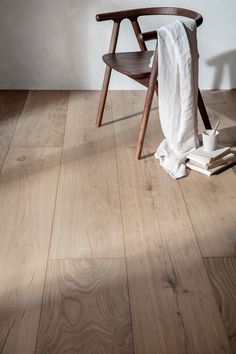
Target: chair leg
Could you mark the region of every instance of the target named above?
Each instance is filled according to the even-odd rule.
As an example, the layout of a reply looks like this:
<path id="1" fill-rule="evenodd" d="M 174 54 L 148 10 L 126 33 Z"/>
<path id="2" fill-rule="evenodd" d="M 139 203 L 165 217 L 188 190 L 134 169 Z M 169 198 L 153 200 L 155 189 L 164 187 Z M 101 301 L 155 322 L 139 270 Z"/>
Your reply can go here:
<path id="1" fill-rule="evenodd" d="M 136 159 L 140 159 L 142 151 L 143 144 L 146 130 L 149 117 L 154 94 L 155 90 L 157 93 L 157 81 L 158 61 L 158 57 L 157 44 L 156 46 L 155 53 L 154 55 L 152 69 L 148 86 L 147 94 L 146 96 L 143 114 L 142 118 L 141 123 L 138 140 L 136 151 Z"/>
<path id="2" fill-rule="evenodd" d="M 140 159 L 142 151 L 144 140 L 146 130 L 149 117 L 154 94 L 156 87 L 152 85 L 150 85 L 148 89 L 145 101 L 144 109 L 140 127 L 138 141 L 136 149 L 136 158 L 139 159 Z"/>
<path id="3" fill-rule="evenodd" d="M 156 88 L 155 89 L 157 97 L 158 97 L 158 84 L 156 84 Z"/>
<path id="4" fill-rule="evenodd" d="M 202 118 L 203 124 L 204 122 L 205 129 L 212 129 L 210 121 L 209 122 L 209 117 L 205 107 L 204 101 L 203 101 L 201 93 L 199 89 L 198 90 L 198 107 Z"/>
<path id="5" fill-rule="evenodd" d="M 112 69 L 108 66 L 106 66 L 106 68 L 103 83 L 100 99 L 98 111 L 96 123 L 97 127 L 100 127 L 101 125 L 104 112 L 105 106 L 108 90 L 111 74 Z"/>

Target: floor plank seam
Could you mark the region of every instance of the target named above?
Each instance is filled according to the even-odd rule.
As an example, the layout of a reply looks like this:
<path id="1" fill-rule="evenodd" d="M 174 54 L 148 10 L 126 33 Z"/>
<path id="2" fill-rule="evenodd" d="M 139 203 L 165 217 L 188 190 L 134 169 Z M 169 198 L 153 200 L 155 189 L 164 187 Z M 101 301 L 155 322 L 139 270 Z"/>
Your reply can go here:
<path id="1" fill-rule="evenodd" d="M 61 151 L 60 164 L 58 173 L 57 186 L 56 190 L 54 206 L 53 211 L 51 228 L 50 235 L 50 240 L 48 250 L 47 262 L 45 274 L 43 288 L 41 303 L 40 310 L 40 315 L 38 325 L 37 336 L 36 338 L 35 353 L 37 352 L 38 338 L 40 325 L 42 310 L 44 295 L 45 288 L 47 275 L 48 269 L 49 257 L 51 244 L 53 227 L 54 221 L 55 212 L 57 199 L 57 195 L 59 183 L 60 172 L 61 168 L 62 156 L 62 149 Z"/>
<path id="2" fill-rule="evenodd" d="M 221 315 L 220 310 L 217 303 L 215 295 L 213 290 L 212 285 L 209 274 L 208 270 L 204 261 L 204 257 L 203 257 L 201 249 L 198 238 L 197 237 L 191 217 L 188 209 L 187 206 L 182 188 L 178 180 L 177 182 L 178 184 L 182 195 L 186 210 L 189 217 L 190 222 L 192 226 L 193 231 L 195 236 L 196 241 L 198 245 L 199 251 L 201 255 L 204 268 L 206 273 L 210 288 L 210 290 L 218 312 L 219 312 L 220 318 L 223 325 L 224 330 L 227 337 L 228 338 L 227 332 Z M 231 348 L 230 341 L 229 343 L 229 344 Z"/>
<path id="3" fill-rule="evenodd" d="M 200 254 L 203 260 L 203 257 L 200 245 L 195 229 L 189 212 L 185 198 L 181 185 L 179 182 L 180 181 L 177 181 L 179 188 L 181 192 L 182 197 L 184 202 L 185 208 L 191 224 L 192 229 L 194 233 L 195 237 L 198 247 Z M 204 264 L 205 269 L 206 269 L 205 265 Z M 204 261 L 202 262 L 204 263 Z"/>
<path id="4" fill-rule="evenodd" d="M 64 258 L 56 257 L 58 258 L 49 257 L 48 260 L 51 261 L 65 261 L 82 260 L 105 260 L 103 261 L 110 260 L 122 260 L 126 258 L 124 257 L 108 257 L 104 258 L 100 257 L 75 257 Z"/>
<path id="5" fill-rule="evenodd" d="M 23 105 L 22 110 L 19 117 L 18 121 L 11 138 L 10 141 L 9 145 L 4 158 L 2 165 L 0 169 L 0 174 L 1 174 L 7 157 L 10 149 L 11 147 L 12 142 L 16 132 L 19 125 L 27 102 L 31 91 L 28 91 L 28 93 L 26 97 Z"/>
<path id="6" fill-rule="evenodd" d="M 187 354 L 189 344 L 185 322 L 182 314 L 179 297 L 179 293 L 178 289 L 174 286 L 172 288 L 175 300 L 178 315 L 180 319 L 182 325 L 184 338 L 184 345 L 185 351 Z M 159 223 L 159 218 L 156 207 L 155 206 L 154 198 L 151 190 L 150 195 L 152 202 L 153 209 L 156 221 L 156 224 L 160 238 L 163 239 L 161 229 Z M 170 262 L 171 268 L 175 282 L 177 279 L 177 277 L 174 265 L 168 247 L 166 246 L 167 255 Z M 147 181 L 148 179 L 146 166 L 145 168 L 145 175 Z M 165 243 L 164 241 L 163 244 Z"/>
<path id="7" fill-rule="evenodd" d="M 47 262 L 44 280 L 42 296 L 40 309 L 40 313 L 38 325 L 36 340 L 35 349 L 35 353 L 37 353 L 37 351 L 39 332 L 41 319 L 43 302 L 47 276 L 48 270 L 48 266 L 50 258 L 49 257 L 52 239 L 53 228 L 54 224 L 55 213 L 57 201 L 57 198 L 59 183 L 61 171 L 62 162 L 63 154 L 63 147 L 61 147 L 61 154 L 59 164 L 58 172 L 57 185 L 56 189 L 54 205 L 53 210 L 52 220 L 50 234 L 50 240 L 48 249 Z M 63 138 L 63 146 L 64 144 L 64 136 Z M 66 115 L 66 119 L 67 121 L 67 117 Z M 68 112 L 68 107 L 67 110 Z"/>
<path id="8" fill-rule="evenodd" d="M 218 255 L 220 256 L 203 256 L 203 259 L 236 259 L 236 255 L 228 255 L 222 256 Z"/>
<path id="9" fill-rule="evenodd" d="M 119 168 L 117 154 L 117 150 L 116 137 L 114 123 L 113 125 L 113 134 L 114 144 L 116 163 L 117 177 L 118 185 L 119 197 L 121 216 L 121 223 L 123 239 L 124 250 L 125 262 L 126 273 L 127 281 L 127 287 L 129 302 L 130 315 L 131 325 L 132 340 L 133 346 L 133 353 L 135 354 L 135 346 L 133 328 L 133 317 L 131 307 L 130 287 L 127 260 L 126 250 L 125 243 L 124 227 L 123 210 L 121 200 L 121 190 L 119 174 Z M 111 109 L 112 121 L 114 117 L 113 113 L 113 110 L 112 93 L 111 94 Z"/>
<path id="10" fill-rule="evenodd" d="M 14 327 L 16 321 L 16 317 L 13 321 L 12 325 L 10 326 L 5 338 L 3 344 L 3 346 L 2 346 L 0 354 L 3 354 L 3 351 L 6 345 L 7 341 L 8 338 L 10 334 Z"/>
<path id="11" fill-rule="evenodd" d="M 72 91 L 69 91 L 67 103 L 66 108 L 67 106 L 67 111 L 65 121 L 63 135 L 62 148 L 62 154 L 64 150 L 65 140 L 65 135 L 67 124 L 68 117 L 69 107 L 70 100 Z M 61 169 L 61 164 L 60 166 L 60 171 Z M 62 155 L 63 157 L 63 154 Z"/>
<path id="12" fill-rule="evenodd" d="M 184 346 L 186 354 L 188 352 L 189 344 L 189 339 L 188 339 L 186 326 L 182 313 L 179 296 L 179 291 L 174 286 L 172 287 L 175 299 L 177 310 L 178 315 L 180 319 L 182 325 L 184 338 Z M 162 239 L 163 239 L 161 230 L 159 224 L 158 220 L 159 218 L 155 204 L 152 194 L 152 192 L 150 192 L 153 208 L 156 220 L 156 223 L 161 240 Z M 175 280 L 177 280 L 177 277 L 174 264 L 173 263 L 171 255 L 169 251 L 168 247 L 166 247 L 167 254 L 170 262 L 173 275 Z M 147 180 L 148 178 L 146 171 L 146 167 L 145 170 L 145 174 Z"/>
<path id="13" fill-rule="evenodd" d="M 232 354 L 233 354 L 233 352 L 230 339 L 227 332 L 222 316 L 222 314 L 219 307 L 218 308 L 217 300 L 215 296 L 213 287 L 210 277 L 209 272 L 204 261 L 204 258 L 203 260 L 204 264 L 207 274 L 210 284 L 211 291 L 213 295 L 218 311 L 220 315 L 221 321 L 222 321 L 224 330 L 228 339 L 230 348 L 231 348 Z"/>

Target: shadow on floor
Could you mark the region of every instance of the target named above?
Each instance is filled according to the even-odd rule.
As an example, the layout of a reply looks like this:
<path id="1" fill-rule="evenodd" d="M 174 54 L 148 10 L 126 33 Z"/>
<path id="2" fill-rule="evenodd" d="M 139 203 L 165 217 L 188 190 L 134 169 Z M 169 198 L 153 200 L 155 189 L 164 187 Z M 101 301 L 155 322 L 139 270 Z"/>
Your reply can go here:
<path id="1" fill-rule="evenodd" d="M 136 113 L 123 117 L 107 122 L 101 124 L 103 125 L 100 126 L 104 126 L 115 123 L 125 120 L 132 118 L 137 117 L 141 115 L 142 115 L 143 112 L 136 112 Z M 151 111 L 155 111 L 159 108 L 157 107 L 155 107 L 151 109 Z"/>

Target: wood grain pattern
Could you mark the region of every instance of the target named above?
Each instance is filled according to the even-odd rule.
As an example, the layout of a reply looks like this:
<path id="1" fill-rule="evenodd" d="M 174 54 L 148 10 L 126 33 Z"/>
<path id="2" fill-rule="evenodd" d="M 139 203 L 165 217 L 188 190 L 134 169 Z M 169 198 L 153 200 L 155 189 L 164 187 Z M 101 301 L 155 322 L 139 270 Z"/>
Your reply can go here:
<path id="1" fill-rule="evenodd" d="M 29 91 L 0 91 L 0 171 L 7 152 L 17 125 L 25 103 Z"/>
<path id="2" fill-rule="evenodd" d="M 206 258 L 205 263 L 209 276 L 211 280 L 213 289 L 218 306 L 230 341 L 233 353 L 236 353 L 236 258 L 226 257 L 228 258 Z"/>
<path id="3" fill-rule="evenodd" d="M 68 105 L 69 93 L 68 91 L 31 91 L 29 96 L 18 127 L 15 134 L 12 144 L 13 147 L 61 147 L 63 143 L 64 134 L 67 110 Z"/>
<path id="4" fill-rule="evenodd" d="M 56 354 L 65 353 L 90 354 L 94 353 L 133 354 L 132 333 L 131 328 L 130 313 L 127 290 L 125 263 L 124 260 L 52 260 L 49 264 L 41 318 L 37 353 L 44 353 Z"/>
<path id="5" fill-rule="evenodd" d="M 140 52 L 135 52 L 107 54 L 103 55 L 103 61 L 108 65 L 115 69 L 116 71 L 132 76 L 139 78 L 145 77 L 152 72 L 149 66 L 151 58 L 155 52 L 151 51 Z"/>
<path id="6" fill-rule="evenodd" d="M 133 159 L 134 148 L 127 148 L 129 138 L 131 142 L 131 135 L 135 135 L 135 131 L 132 127 L 131 119 L 124 122 L 115 123 L 115 133 L 118 162 L 124 232 L 128 272 L 135 352 L 136 354 L 169 353 L 231 353 L 230 347 L 212 292 L 210 284 L 178 183 L 167 175 L 159 166 L 159 162 L 152 158 L 148 158 L 138 162 Z M 117 105 L 120 101 L 120 93 L 112 92 L 113 112 L 114 116 L 126 115 L 126 105 Z M 156 144 L 162 139 L 161 134 L 157 133 Z M 123 123 L 126 127 L 128 134 L 123 134 Z M 128 110 L 136 107 L 130 101 Z M 153 149 L 146 149 L 146 154 L 150 153 Z"/>
<path id="7" fill-rule="evenodd" d="M 135 354 L 230 353 L 235 350 L 235 258 L 209 258 L 203 262 L 198 245 L 204 255 L 235 255 L 235 167 L 221 175 L 209 178 L 193 173 L 179 182 L 171 180 L 152 157 L 136 161 L 134 153 L 146 92 L 112 92 L 106 107 L 104 124 L 100 129 L 94 128 L 99 96 L 99 92 L 72 92 L 70 99 L 53 233 L 41 318 L 40 314 L 53 219 L 61 153 L 61 148 L 44 146 L 62 145 L 69 96 L 67 92 L 36 92 L 31 93 L 14 138 L 14 144 L 26 144 L 27 148 L 10 147 L 0 177 L 0 354 L 30 354 L 37 353 L 108 353 L 133 354 L 132 333 L 127 289 L 122 224 L 124 229 Z M 223 140 L 235 146 L 235 129 L 236 91 L 203 93 L 213 123 L 220 118 L 220 126 Z M 0 91 L 0 147 L 8 148 L 22 109 L 25 93 L 9 92 L 9 96 Z M 145 154 L 151 156 L 162 139 L 155 101 L 151 115 L 145 141 Z M 57 260 L 58 257 L 82 257 L 90 259 Z M 198 238 L 197 244 L 192 225 Z"/>
<path id="8" fill-rule="evenodd" d="M 124 251 L 117 172 L 115 151 L 113 125 L 109 124 L 97 130 L 94 122 L 98 101 L 99 94 L 95 92 L 73 92 L 70 99 L 63 154 L 62 166 L 60 176 L 54 223 L 50 258 L 118 258 L 124 256 Z M 106 118 L 111 119 L 109 104 L 106 109 Z"/>
<path id="9" fill-rule="evenodd" d="M 236 254 L 236 241 L 235 237 L 236 221 L 235 213 L 236 207 L 236 194 L 235 196 L 236 180 L 235 175 L 232 169 L 230 169 L 221 174 L 209 178 L 196 173 L 190 173 L 189 177 L 180 181 L 181 186 L 187 205 L 193 225 L 195 231 L 201 248 L 202 255 L 205 257 L 228 256 L 232 256 Z"/>
<path id="10" fill-rule="evenodd" d="M 10 149 L 2 171 L 0 182 L 0 193 L 1 197 L 0 210 L 0 285 L 0 352 L 6 354 L 25 354 L 32 353 L 35 349 L 36 341 L 47 261 L 53 213 L 57 183 L 61 150 L 57 148 L 39 149 L 18 149 Z"/>
<path id="11" fill-rule="evenodd" d="M 115 128 L 119 125 L 119 129 L 116 132 L 115 136 L 116 142 L 119 149 L 129 147 L 135 147 L 137 142 L 137 138 L 139 133 L 139 128 L 141 121 L 145 100 L 146 95 L 146 91 L 116 91 L 111 93 L 112 103 L 112 107 L 114 123 Z M 162 138 L 163 136 L 159 125 L 158 108 L 157 98 L 155 97 L 153 101 L 153 104 L 149 119 L 146 135 L 145 134 L 144 146 L 153 148 L 153 154 L 157 147 L 158 139 Z"/>
<path id="12" fill-rule="evenodd" d="M 133 150 L 122 154 L 118 158 L 121 186 L 121 195 L 124 223 L 124 230 L 133 321 L 133 329 L 136 353 L 180 353 L 184 352 L 195 353 L 231 353 L 222 323 L 214 301 L 197 243 L 185 208 L 181 193 L 176 182 L 171 180 L 166 175 L 153 160 L 143 162 L 138 166 L 133 159 Z"/>
<path id="13" fill-rule="evenodd" d="M 207 103 L 208 109 L 213 125 L 219 120 L 220 122 L 219 129 L 220 133 L 219 140 L 221 144 L 231 146 L 236 152 L 236 119 L 235 115 L 236 103 L 236 90 L 232 90 L 228 91 L 222 91 L 204 92 L 204 99 Z"/>
<path id="14" fill-rule="evenodd" d="M 236 239 L 235 235 L 236 223 L 236 217 L 235 213 L 236 207 L 236 197 L 235 193 L 236 187 L 236 180 L 235 176 L 236 168 L 234 167 L 223 173 L 212 177 L 208 177 L 197 173 L 191 172 L 187 178 L 180 180 L 180 184 L 185 198 L 190 215 L 201 249 L 202 255 L 206 257 L 229 256 L 234 256 L 236 253 Z M 220 143 L 231 146 L 236 150 L 236 121 L 235 117 L 236 103 L 236 90 L 230 92 L 221 92 L 205 93 L 204 96 L 213 125 L 220 119 Z"/>

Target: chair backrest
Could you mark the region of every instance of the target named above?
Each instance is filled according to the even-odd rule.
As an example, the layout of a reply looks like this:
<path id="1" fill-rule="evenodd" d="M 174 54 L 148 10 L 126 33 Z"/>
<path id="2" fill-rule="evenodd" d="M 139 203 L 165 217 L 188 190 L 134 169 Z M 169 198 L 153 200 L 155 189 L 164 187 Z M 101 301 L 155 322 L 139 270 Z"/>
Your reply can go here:
<path id="1" fill-rule="evenodd" d="M 114 22 L 113 30 L 109 52 L 110 53 L 114 53 L 115 51 L 119 30 L 120 24 L 124 19 L 128 19 L 131 23 L 141 51 L 146 51 L 147 49 L 145 42 L 150 40 L 157 39 L 157 31 L 142 32 L 138 22 L 138 18 L 142 16 L 159 15 L 166 15 L 181 16 L 193 19 L 196 23 L 197 27 L 201 25 L 203 21 L 202 16 L 198 13 L 194 11 L 188 9 L 173 7 L 152 7 L 148 8 L 142 8 L 106 13 L 96 15 L 96 20 L 100 22 L 100 21 L 113 20 Z"/>
<path id="2" fill-rule="evenodd" d="M 203 20 L 202 16 L 198 13 L 194 11 L 187 9 L 175 7 L 151 7 L 149 8 L 143 8 L 127 10 L 107 13 L 97 15 L 96 18 L 97 21 L 101 21 L 112 20 L 116 22 L 120 22 L 125 19 L 129 19 L 132 22 L 136 21 L 139 17 L 143 16 L 158 15 L 170 15 L 187 17 L 195 20 L 196 21 L 196 25 L 199 26 L 202 24 Z"/>

